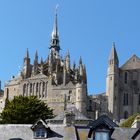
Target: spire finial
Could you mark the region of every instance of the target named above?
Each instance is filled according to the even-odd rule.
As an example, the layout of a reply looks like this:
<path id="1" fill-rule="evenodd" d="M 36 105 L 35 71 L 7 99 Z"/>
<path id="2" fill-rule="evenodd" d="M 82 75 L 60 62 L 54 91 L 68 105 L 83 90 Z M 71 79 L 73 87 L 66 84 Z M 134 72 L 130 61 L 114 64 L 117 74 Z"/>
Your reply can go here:
<path id="1" fill-rule="evenodd" d="M 52 38 L 53 38 L 56 37 L 54 38 L 58 37 L 58 30 L 57 21 L 57 17 L 58 9 L 59 5 L 57 3 L 55 10 L 55 16 L 54 25 L 52 33 Z"/>
<path id="2" fill-rule="evenodd" d="M 55 10 L 55 14 L 56 16 L 58 11 L 59 5 L 59 4 L 56 4 Z"/>

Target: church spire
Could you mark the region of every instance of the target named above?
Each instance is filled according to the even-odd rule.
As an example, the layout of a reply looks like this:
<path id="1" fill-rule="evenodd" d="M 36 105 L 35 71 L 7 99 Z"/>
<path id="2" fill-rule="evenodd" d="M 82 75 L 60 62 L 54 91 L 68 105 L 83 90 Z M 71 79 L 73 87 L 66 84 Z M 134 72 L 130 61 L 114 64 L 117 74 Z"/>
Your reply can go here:
<path id="1" fill-rule="evenodd" d="M 52 40 L 54 38 L 58 38 L 59 36 L 58 31 L 57 18 L 57 12 L 56 10 L 54 23 L 52 34 Z"/>
<path id="2" fill-rule="evenodd" d="M 114 63 L 114 64 L 118 65 L 119 63 L 119 61 L 117 53 L 115 46 L 115 42 L 113 42 L 113 43 L 110 55 L 109 59 L 109 63 L 112 64 L 113 61 Z"/>
<path id="3" fill-rule="evenodd" d="M 51 39 L 51 45 L 50 49 L 53 50 L 54 54 L 57 54 L 58 55 L 60 50 L 59 41 L 59 36 L 58 29 L 57 16 L 57 8 L 59 7 L 56 7 L 56 9 L 54 23 L 52 34 Z"/>
<path id="4" fill-rule="evenodd" d="M 35 61 L 39 62 L 38 61 L 38 51 L 36 49 L 35 57 Z"/>
<path id="5" fill-rule="evenodd" d="M 29 58 L 29 52 L 27 47 L 26 52 L 25 58 Z"/>
<path id="6" fill-rule="evenodd" d="M 24 78 L 26 78 L 30 77 L 31 72 L 30 71 L 30 60 L 28 48 L 27 48 L 25 57 L 24 58 L 24 66 L 23 70 Z"/>

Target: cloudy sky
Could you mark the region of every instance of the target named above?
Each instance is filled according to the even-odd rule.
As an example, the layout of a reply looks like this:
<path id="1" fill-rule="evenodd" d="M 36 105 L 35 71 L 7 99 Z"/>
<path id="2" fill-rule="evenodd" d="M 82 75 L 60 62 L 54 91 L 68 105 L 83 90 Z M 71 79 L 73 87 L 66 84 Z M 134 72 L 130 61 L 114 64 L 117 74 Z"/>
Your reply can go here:
<path id="1" fill-rule="evenodd" d="M 30 52 L 31 61 L 33 62 L 35 51 L 37 48 L 39 55 L 39 57 L 45 59 L 47 58 L 49 52 L 50 40 L 53 25 L 55 6 L 59 3 L 58 16 L 59 31 L 60 37 L 61 53 L 64 57 L 66 52 L 69 49 L 71 57 L 71 63 L 75 62 L 78 63 L 81 55 L 82 57 L 87 69 L 88 81 L 88 89 L 89 93 L 99 93 L 105 91 L 105 86 L 106 76 L 108 61 L 108 57 L 112 46 L 112 42 L 116 42 L 116 47 L 118 54 L 120 62 L 120 66 L 130 57 L 134 54 L 140 56 L 140 0 L 0 0 L 0 78 L 2 82 L 2 87 L 4 86 L 4 82 L 9 79 L 14 75 L 18 73 L 23 64 L 23 58 L 25 54 L 26 48 L 28 48 Z"/>

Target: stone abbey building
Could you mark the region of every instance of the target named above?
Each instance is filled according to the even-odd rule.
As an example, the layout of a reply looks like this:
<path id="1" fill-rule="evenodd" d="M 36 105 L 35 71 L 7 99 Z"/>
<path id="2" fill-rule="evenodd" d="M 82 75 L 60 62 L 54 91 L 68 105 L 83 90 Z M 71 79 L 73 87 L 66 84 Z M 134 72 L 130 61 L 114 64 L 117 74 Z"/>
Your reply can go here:
<path id="1" fill-rule="evenodd" d="M 4 98 L 12 99 L 15 96 L 21 95 L 26 96 L 34 95 L 38 97 L 40 99 L 46 102 L 47 102 L 50 107 L 55 109 L 55 114 L 57 114 L 63 110 L 67 108 L 70 108 L 77 107 L 75 108 L 84 114 L 86 114 L 87 92 L 87 85 L 86 70 L 85 66 L 82 61 L 81 57 L 79 61 L 79 66 L 76 67 L 76 63 L 71 67 L 70 59 L 70 55 L 68 51 L 65 57 L 66 58 L 62 58 L 59 53 L 61 49 L 59 45 L 59 36 L 57 22 L 57 15 L 56 13 L 55 18 L 54 25 L 51 38 L 51 43 L 49 48 L 50 52 L 46 60 L 41 60 L 41 62 L 38 62 L 38 52 L 36 51 L 35 55 L 34 62 L 32 65 L 30 62 L 30 58 L 28 49 L 27 48 L 26 54 L 24 58 L 24 64 L 22 69 L 20 75 L 14 77 L 9 81 L 5 83 L 4 95 L 5 97 Z"/>
<path id="2" fill-rule="evenodd" d="M 42 60 L 38 63 L 38 53 L 36 50 L 34 61 L 32 65 L 30 62 L 30 58 L 28 49 L 27 49 L 22 70 L 21 70 L 20 74 L 14 77 L 10 81 L 5 82 L 4 95 L 1 102 L 1 111 L 3 108 L 5 99 L 11 99 L 15 96 L 21 95 L 26 96 L 34 95 L 48 104 L 52 108 L 54 109 L 54 113 L 58 114 L 63 111 L 68 110 L 72 111 L 76 109 L 79 112 L 90 118 L 94 119 L 103 114 L 107 114 L 115 120 L 120 121 L 118 120 L 124 119 L 131 115 L 135 113 L 140 112 L 140 59 L 134 54 L 123 66 L 119 67 L 119 61 L 115 47 L 115 43 L 113 45 L 109 59 L 107 74 L 106 87 L 106 92 L 102 94 L 92 95 L 88 95 L 87 90 L 87 77 L 86 68 L 82 61 L 82 58 L 80 58 L 78 67 L 74 63 L 71 67 L 70 56 L 69 52 L 67 52 L 65 58 L 61 58 L 60 53 L 59 37 L 57 21 L 57 15 L 56 13 L 51 39 L 50 52 L 46 60 Z"/>

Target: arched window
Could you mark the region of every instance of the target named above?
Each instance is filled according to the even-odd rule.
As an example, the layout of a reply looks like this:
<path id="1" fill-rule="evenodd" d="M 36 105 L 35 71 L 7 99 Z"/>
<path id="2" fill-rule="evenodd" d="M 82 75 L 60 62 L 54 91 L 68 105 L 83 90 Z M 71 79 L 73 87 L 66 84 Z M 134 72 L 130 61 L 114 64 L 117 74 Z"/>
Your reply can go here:
<path id="1" fill-rule="evenodd" d="M 128 72 L 125 72 L 124 75 L 124 83 L 127 84 L 128 80 Z"/>
<path id="2" fill-rule="evenodd" d="M 26 95 L 27 96 L 28 96 L 29 88 L 29 84 L 27 84 Z"/>
<path id="3" fill-rule="evenodd" d="M 39 86 L 37 82 L 36 84 L 36 92 L 40 91 L 39 90 Z"/>
<path id="4" fill-rule="evenodd" d="M 39 98 L 41 98 L 41 87 L 42 83 L 39 83 Z"/>
<path id="5" fill-rule="evenodd" d="M 124 93 L 123 104 L 124 105 L 128 105 L 128 93 Z"/>
<path id="6" fill-rule="evenodd" d="M 45 84 L 45 97 L 47 97 L 47 81 Z"/>
<path id="7" fill-rule="evenodd" d="M 92 111 L 92 100 L 90 98 L 89 103 L 89 111 Z"/>
<path id="8" fill-rule="evenodd" d="M 6 98 L 9 99 L 9 89 L 7 88 Z"/>
<path id="9" fill-rule="evenodd" d="M 34 94 L 35 83 L 33 83 L 32 86 L 33 96 Z"/>
<path id="10" fill-rule="evenodd" d="M 30 85 L 30 95 L 32 92 L 32 82 Z"/>
<path id="11" fill-rule="evenodd" d="M 43 82 L 42 89 L 43 93 L 45 90 L 45 82 Z"/>
<path id="12" fill-rule="evenodd" d="M 71 96 L 72 92 L 70 89 L 69 92 L 67 99 L 70 103 L 71 100 Z"/>
<path id="13" fill-rule="evenodd" d="M 24 84 L 23 89 L 23 96 L 25 96 L 26 92 L 26 84 Z"/>
<path id="14" fill-rule="evenodd" d="M 129 114 L 128 113 L 126 110 L 124 113 L 124 119 L 127 119 Z"/>
<path id="15" fill-rule="evenodd" d="M 138 105 L 140 105 L 140 93 L 138 96 Z"/>

